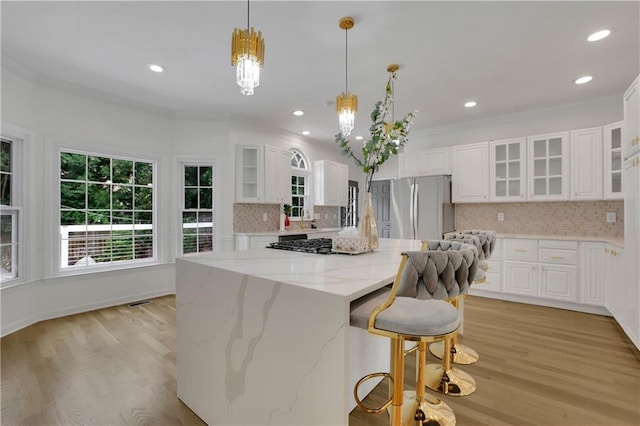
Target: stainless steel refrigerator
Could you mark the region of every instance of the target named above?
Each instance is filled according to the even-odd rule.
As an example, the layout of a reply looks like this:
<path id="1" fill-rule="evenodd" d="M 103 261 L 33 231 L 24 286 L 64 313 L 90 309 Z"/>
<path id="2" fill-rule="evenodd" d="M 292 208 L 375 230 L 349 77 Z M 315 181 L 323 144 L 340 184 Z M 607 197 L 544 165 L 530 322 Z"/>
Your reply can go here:
<path id="1" fill-rule="evenodd" d="M 390 237 L 395 238 L 423 240 L 424 239 L 442 239 L 443 233 L 455 231 L 455 205 L 451 203 L 451 176 L 450 175 L 435 176 L 399 179 L 391 181 L 391 222 Z"/>

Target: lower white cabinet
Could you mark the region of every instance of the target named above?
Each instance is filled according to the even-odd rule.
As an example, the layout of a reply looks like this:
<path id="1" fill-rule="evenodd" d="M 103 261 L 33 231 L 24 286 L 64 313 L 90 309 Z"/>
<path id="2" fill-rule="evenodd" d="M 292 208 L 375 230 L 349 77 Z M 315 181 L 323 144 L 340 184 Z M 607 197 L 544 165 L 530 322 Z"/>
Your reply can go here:
<path id="1" fill-rule="evenodd" d="M 624 264 L 624 250 L 614 246 L 607 244 L 605 248 L 605 268 L 607 279 L 607 284 L 605 288 L 605 305 L 614 318 L 620 323 L 624 321 L 625 306 L 627 303 L 627 295 L 625 289 L 626 286 Z"/>
<path id="2" fill-rule="evenodd" d="M 577 302 L 577 267 L 573 266 L 544 264 L 540 264 L 539 281 L 539 292 L 538 296 L 542 298 L 561 300 L 571 302 Z"/>
<path id="3" fill-rule="evenodd" d="M 530 262 L 505 261 L 504 285 L 503 288 L 505 293 L 517 294 L 521 295 L 534 297 L 537 296 L 537 264 Z"/>
<path id="4" fill-rule="evenodd" d="M 605 274 L 606 253 L 604 243 L 590 242 L 584 242 L 579 244 L 579 251 L 580 257 L 579 261 L 580 267 L 579 271 L 580 293 L 580 303 L 585 304 L 603 306 L 605 305 L 605 279 L 610 276 Z"/>
<path id="5" fill-rule="evenodd" d="M 487 260 L 488 268 L 485 274 L 486 275 L 486 279 L 485 283 L 479 284 L 472 286 L 472 289 L 478 288 L 484 291 L 498 292 L 502 292 L 502 239 L 498 238 L 495 243 L 494 250 L 490 258 Z"/>
<path id="6" fill-rule="evenodd" d="M 235 236 L 235 247 L 236 251 L 250 250 L 255 249 L 264 248 L 270 243 L 278 241 L 278 236 L 275 234 L 271 235 L 254 235 L 243 234 Z"/>

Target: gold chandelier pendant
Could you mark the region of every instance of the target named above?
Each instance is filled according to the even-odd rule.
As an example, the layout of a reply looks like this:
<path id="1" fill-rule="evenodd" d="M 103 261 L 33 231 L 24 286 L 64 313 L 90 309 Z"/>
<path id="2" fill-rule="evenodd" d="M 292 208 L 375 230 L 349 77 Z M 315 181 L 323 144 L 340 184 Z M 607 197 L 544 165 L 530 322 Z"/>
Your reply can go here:
<path id="1" fill-rule="evenodd" d="M 345 91 L 336 96 L 336 111 L 339 123 L 339 128 L 344 137 L 349 136 L 355 125 L 355 114 L 357 113 L 358 101 L 357 97 L 358 96 L 348 91 L 348 59 L 347 54 L 348 50 L 347 39 L 347 31 L 355 26 L 354 19 L 350 17 L 342 17 L 339 22 L 339 27 L 345 31 Z"/>
<path id="2" fill-rule="evenodd" d="M 249 1 L 247 1 L 247 25 L 246 29 L 235 28 L 232 34 L 231 53 L 231 64 L 236 67 L 236 82 L 241 88 L 242 95 L 253 95 L 255 87 L 259 86 L 260 70 L 263 68 L 265 44 L 260 31 L 256 32 L 254 28 L 249 26 Z"/>

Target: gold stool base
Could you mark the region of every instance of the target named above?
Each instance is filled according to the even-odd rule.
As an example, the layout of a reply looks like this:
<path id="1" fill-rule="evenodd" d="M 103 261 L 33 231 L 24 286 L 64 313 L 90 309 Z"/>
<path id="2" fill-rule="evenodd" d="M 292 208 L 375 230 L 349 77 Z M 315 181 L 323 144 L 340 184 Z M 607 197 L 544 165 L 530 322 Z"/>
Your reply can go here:
<path id="1" fill-rule="evenodd" d="M 459 369 L 453 367 L 445 371 L 441 364 L 428 364 L 426 367 L 426 386 L 435 391 L 446 395 L 455 396 L 468 396 L 476 390 L 476 383 L 472 376 Z"/>
<path id="2" fill-rule="evenodd" d="M 416 392 L 411 390 L 405 390 L 403 393 L 402 418 L 402 426 L 421 424 L 415 419 L 416 413 L 419 408 L 424 415 L 423 425 L 434 426 L 454 426 L 456 423 L 455 415 L 452 409 L 443 401 L 429 394 L 424 394 L 424 400 L 420 407 L 416 400 Z M 391 414 L 392 407 L 390 406 L 386 410 Z"/>
<path id="3" fill-rule="evenodd" d="M 474 363 L 478 361 L 479 357 L 478 353 L 468 346 L 457 343 L 454 346 L 455 352 L 451 361 L 456 364 L 468 365 Z M 442 359 L 444 351 L 444 341 L 432 343 L 429 347 L 429 351 L 437 358 Z"/>

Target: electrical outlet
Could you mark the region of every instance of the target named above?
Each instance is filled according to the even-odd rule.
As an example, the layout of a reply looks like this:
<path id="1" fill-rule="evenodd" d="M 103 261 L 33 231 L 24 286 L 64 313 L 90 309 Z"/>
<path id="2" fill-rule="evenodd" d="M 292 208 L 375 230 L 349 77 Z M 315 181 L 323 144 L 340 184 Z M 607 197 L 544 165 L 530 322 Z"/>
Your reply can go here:
<path id="1" fill-rule="evenodd" d="M 268 215 L 265 211 L 265 213 L 263 213 L 263 220 L 265 223 L 268 219 Z"/>
<path id="2" fill-rule="evenodd" d="M 606 217 L 606 222 L 609 223 L 615 223 L 616 221 L 616 213 L 614 212 L 607 212 Z"/>
<path id="3" fill-rule="evenodd" d="M 498 212 L 497 215 L 497 220 L 500 221 L 504 221 L 504 213 L 502 212 Z"/>

